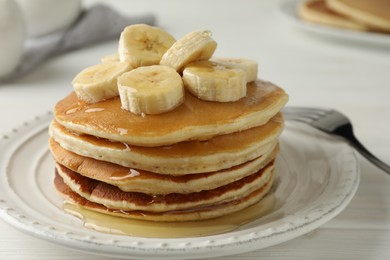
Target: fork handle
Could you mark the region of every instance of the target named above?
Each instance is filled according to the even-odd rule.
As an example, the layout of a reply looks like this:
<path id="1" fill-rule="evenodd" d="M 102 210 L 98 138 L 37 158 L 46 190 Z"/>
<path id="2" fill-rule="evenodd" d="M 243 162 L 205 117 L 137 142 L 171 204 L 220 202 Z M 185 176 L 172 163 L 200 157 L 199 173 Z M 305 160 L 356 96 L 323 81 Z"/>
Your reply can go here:
<path id="1" fill-rule="evenodd" d="M 375 156 L 362 145 L 355 136 L 350 136 L 350 140 L 348 140 L 351 145 L 362 155 L 368 160 L 378 167 L 387 173 L 390 174 L 390 166 L 379 159 Z"/>

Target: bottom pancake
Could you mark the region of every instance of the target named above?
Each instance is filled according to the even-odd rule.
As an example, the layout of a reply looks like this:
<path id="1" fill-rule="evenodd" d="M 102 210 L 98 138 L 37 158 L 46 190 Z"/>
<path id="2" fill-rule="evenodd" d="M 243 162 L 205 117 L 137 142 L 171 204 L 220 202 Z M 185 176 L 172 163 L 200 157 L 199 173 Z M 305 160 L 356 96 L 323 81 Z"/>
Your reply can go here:
<path id="1" fill-rule="evenodd" d="M 219 203 L 243 197 L 269 182 L 271 178 L 274 167 L 274 162 L 272 161 L 259 171 L 236 181 L 211 190 L 205 190 L 198 192 L 184 194 L 180 193 L 174 193 L 163 195 L 153 195 L 137 192 L 125 192 L 113 185 L 85 177 L 61 165 L 57 164 L 56 168 L 57 172 L 72 191 L 92 202 L 98 203 L 112 209 L 129 211 L 130 210 L 142 210 L 156 212 L 163 212 L 177 210 L 191 209 L 197 207 L 202 207 Z M 155 188 L 159 189 L 158 183 Z"/>
<path id="2" fill-rule="evenodd" d="M 243 197 L 205 206 L 199 206 L 183 210 L 173 210 L 162 212 L 154 212 L 139 210 L 126 211 L 124 210 L 110 209 L 101 204 L 89 201 L 71 190 L 71 189 L 64 181 L 62 177 L 56 174 L 54 182 L 56 188 L 61 195 L 68 201 L 87 209 L 106 214 L 120 217 L 164 222 L 162 221 L 192 221 L 209 219 L 218 217 L 233 213 L 255 204 L 259 201 L 268 193 L 272 186 L 274 178 L 273 170 L 270 179 L 262 186 Z"/>

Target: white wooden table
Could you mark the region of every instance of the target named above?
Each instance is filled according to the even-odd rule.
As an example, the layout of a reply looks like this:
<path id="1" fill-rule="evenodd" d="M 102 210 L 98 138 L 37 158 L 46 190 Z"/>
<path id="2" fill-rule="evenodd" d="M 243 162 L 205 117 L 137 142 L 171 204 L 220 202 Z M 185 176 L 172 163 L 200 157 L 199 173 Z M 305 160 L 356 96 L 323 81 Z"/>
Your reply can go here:
<path id="1" fill-rule="evenodd" d="M 365 146 L 385 161 L 390 162 L 390 47 L 360 44 L 332 39 L 309 34 L 293 27 L 278 14 L 278 1 L 252 0 L 226 1 L 220 0 L 203 0 L 193 1 L 167 0 L 123 1 L 109 2 L 116 8 L 126 14 L 153 13 L 157 15 L 159 24 L 177 38 L 194 29 L 210 29 L 219 44 L 216 55 L 246 57 L 256 59 L 259 63 L 259 76 L 283 87 L 290 95 L 289 105 L 330 107 L 340 110 L 349 116 L 353 122 L 356 134 Z M 311 233 L 279 245 L 237 256 L 225 257 L 227 259 L 390 259 L 390 177 L 376 168 L 360 156 L 361 182 L 356 195 L 348 207 L 338 216 L 323 226 Z M 18 125 L 50 110 L 57 101 L 71 91 L 71 80 L 76 73 L 86 66 L 99 62 L 100 57 L 115 51 L 118 42 L 109 42 L 69 53 L 50 60 L 29 75 L 21 79 L 0 87 L 0 133 L 6 132 Z M 108 259 L 71 250 L 21 233 L 0 220 L 0 260 L 21 259 L 38 260 L 51 259 Z M 87 7 L 96 1 L 86 1 Z"/>

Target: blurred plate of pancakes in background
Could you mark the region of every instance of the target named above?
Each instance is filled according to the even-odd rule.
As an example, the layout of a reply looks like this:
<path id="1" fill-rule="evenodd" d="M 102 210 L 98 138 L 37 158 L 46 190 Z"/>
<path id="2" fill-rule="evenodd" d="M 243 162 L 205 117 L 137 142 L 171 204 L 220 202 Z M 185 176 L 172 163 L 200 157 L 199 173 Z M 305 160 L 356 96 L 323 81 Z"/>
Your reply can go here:
<path id="1" fill-rule="evenodd" d="M 315 34 L 329 38 L 333 38 L 350 42 L 365 44 L 374 44 L 382 46 L 390 46 L 390 0 L 375 0 L 371 1 L 363 0 L 314 0 L 292 1 L 284 0 L 280 2 L 279 11 L 289 22 L 298 28 Z"/>

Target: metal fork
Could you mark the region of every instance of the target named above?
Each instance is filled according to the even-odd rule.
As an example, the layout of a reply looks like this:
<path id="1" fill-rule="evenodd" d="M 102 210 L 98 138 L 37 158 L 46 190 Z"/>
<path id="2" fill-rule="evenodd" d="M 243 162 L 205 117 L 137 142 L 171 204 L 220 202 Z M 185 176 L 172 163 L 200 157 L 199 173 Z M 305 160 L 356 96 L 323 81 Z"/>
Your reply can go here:
<path id="1" fill-rule="evenodd" d="M 352 125 L 350 121 L 346 116 L 339 112 L 335 110 L 329 110 L 317 108 L 301 107 L 285 107 L 282 111 L 286 119 L 296 121 L 302 122 L 312 126 L 324 132 L 342 137 L 345 140 L 359 152 L 367 159 L 375 165 L 390 175 L 390 166 L 385 163 L 379 159 L 366 149 L 358 140 L 354 135 Z"/>

